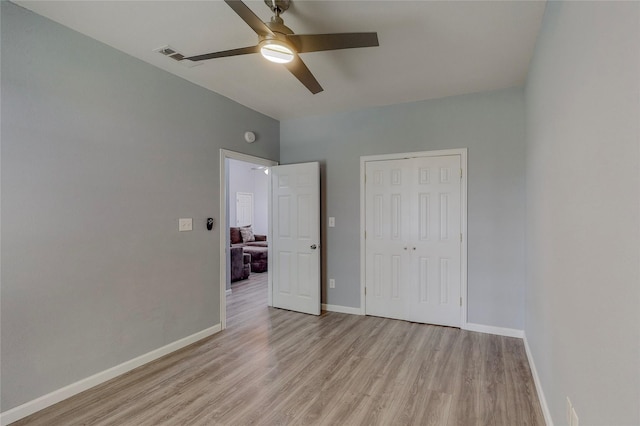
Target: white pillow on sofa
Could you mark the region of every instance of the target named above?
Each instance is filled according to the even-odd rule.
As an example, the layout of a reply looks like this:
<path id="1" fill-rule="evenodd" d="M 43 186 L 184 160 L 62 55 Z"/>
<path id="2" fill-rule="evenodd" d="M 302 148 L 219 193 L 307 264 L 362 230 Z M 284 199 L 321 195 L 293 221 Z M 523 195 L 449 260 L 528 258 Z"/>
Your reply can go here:
<path id="1" fill-rule="evenodd" d="M 251 242 L 255 241 L 255 236 L 253 232 L 252 228 L 250 225 L 245 227 L 241 227 L 240 230 L 242 237 L 243 242 Z"/>

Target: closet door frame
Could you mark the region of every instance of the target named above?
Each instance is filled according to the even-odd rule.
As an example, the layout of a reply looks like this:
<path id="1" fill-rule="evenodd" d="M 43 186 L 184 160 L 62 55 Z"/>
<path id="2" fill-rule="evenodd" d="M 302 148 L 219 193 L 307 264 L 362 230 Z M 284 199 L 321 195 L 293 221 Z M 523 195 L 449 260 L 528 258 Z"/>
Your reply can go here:
<path id="1" fill-rule="evenodd" d="M 460 292 L 462 300 L 460 327 L 465 328 L 467 321 L 467 212 L 467 148 L 453 149 L 376 155 L 366 156 L 360 157 L 360 282 L 361 286 L 360 293 L 360 314 L 366 315 L 366 299 L 365 295 L 366 275 L 366 252 L 365 229 L 366 225 L 365 218 L 366 209 L 365 190 L 365 181 L 366 163 L 370 161 L 378 161 L 440 156 L 459 155 L 460 159 L 462 177 L 461 182 L 461 253 L 461 269 L 460 273 L 461 281 L 461 288 Z"/>

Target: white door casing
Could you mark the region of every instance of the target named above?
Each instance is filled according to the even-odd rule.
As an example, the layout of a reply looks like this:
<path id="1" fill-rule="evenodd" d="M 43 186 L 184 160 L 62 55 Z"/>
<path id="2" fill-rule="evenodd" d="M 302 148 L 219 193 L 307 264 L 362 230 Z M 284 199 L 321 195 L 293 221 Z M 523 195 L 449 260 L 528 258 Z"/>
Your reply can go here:
<path id="1" fill-rule="evenodd" d="M 463 262 L 463 211 L 463 197 L 462 160 L 461 155 L 433 155 L 365 162 L 364 207 L 365 230 L 364 253 L 365 314 L 373 315 L 426 323 L 454 326 L 461 326 L 463 321 L 462 302 Z"/>
<path id="2" fill-rule="evenodd" d="M 320 188 L 319 162 L 276 166 L 271 168 L 271 173 L 272 239 L 269 245 L 269 269 L 272 274 L 272 302 L 275 307 L 316 315 L 320 314 Z"/>
<path id="3" fill-rule="evenodd" d="M 245 226 L 253 224 L 253 193 L 237 192 L 236 195 L 236 226 Z"/>

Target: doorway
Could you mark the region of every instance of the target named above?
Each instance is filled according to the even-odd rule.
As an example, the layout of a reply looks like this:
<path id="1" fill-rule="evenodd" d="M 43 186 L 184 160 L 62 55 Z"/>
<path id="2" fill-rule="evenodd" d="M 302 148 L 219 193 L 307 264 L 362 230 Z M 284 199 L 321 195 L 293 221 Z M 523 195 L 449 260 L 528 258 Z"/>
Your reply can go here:
<path id="1" fill-rule="evenodd" d="M 266 241 L 270 240 L 269 217 L 270 212 L 268 188 L 268 175 L 269 168 L 278 164 L 274 161 L 232 151 L 220 149 L 220 278 L 220 318 L 221 328 L 225 329 L 227 325 L 227 297 L 231 289 L 231 261 L 232 243 L 230 233 L 230 227 L 235 227 L 239 222 L 246 226 L 251 225 L 252 234 L 266 236 Z M 246 203 L 243 202 L 239 213 L 238 211 L 238 193 L 245 202 L 249 198 L 246 194 L 251 194 L 252 211 L 248 213 Z M 268 286 L 271 289 L 271 275 L 268 270 L 260 274 L 267 274 Z M 265 303 L 271 305 L 271 292 Z M 247 217 L 251 217 L 250 224 L 246 224 Z M 232 182 L 232 179 L 237 179 L 242 182 Z M 252 265 L 248 265 L 249 271 Z M 259 208 L 260 212 L 254 210 Z"/>
<path id="2" fill-rule="evenodd" d="M 361 297 L 363 314 L 427 323 L 459 327 L 466 323 L 466 269 L 466 170 L 467 166 L 466 149 L 446 150 L 361 157 Z"/>

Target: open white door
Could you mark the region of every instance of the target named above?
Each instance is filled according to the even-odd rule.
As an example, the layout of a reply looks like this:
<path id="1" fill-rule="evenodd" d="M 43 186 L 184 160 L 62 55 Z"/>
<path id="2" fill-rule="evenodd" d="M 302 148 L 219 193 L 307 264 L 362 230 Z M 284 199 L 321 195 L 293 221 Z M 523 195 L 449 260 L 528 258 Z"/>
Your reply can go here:
<path id="1" fill-rule="evenodd" d="M 273 307 L 281 308 L 316 315 L 320 314 L 320 188 L 319 162 L 275 166 L 271 167 L 272 242 L 270 246 L 269 261 L 269 268 L 272 273 L 272 283 Z"/>

